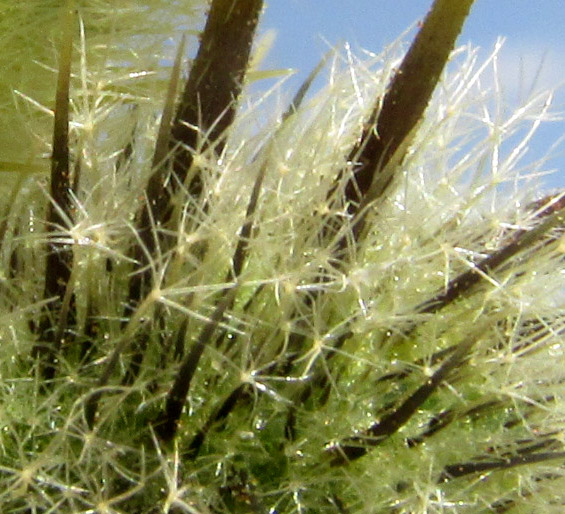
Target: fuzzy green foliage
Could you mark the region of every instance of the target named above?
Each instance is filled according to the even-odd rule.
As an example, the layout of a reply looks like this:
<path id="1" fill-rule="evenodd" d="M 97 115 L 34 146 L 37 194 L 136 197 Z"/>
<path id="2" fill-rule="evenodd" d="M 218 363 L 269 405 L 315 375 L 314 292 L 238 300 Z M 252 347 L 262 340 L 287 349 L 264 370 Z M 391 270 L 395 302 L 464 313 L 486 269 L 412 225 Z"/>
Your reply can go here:
<path id="1" fill-rule="evenodd" d="M 543 163 L 523 165 L 527 146 L 540 123 L 549 119 L 550 93 L 537 96 L 507 115 L 496 92 L 486 88 L 497 52 L 481 64 L 474 49 L 451 50 L 473 1 L 437 0 L 408 52 L 400 43 L 362 60 L 336 50 L 330 60 L 328 85 L 306 101 L 300 92 L 283 115 L 265 113 L 279 86 L 256 99 L 244 87 L 261 0 L 213 0 L 186 80 L 182 75 L 183 45 L 174 33 L 195 27 L 194 2 L 99 2 L 61 6 L 32 1 L 3 8 L 2 56 L 11 70 L 2 80 L 3 120 L 19 118 L 39 145 L 24 150 L 2 141 L 0 159 L 6 180 L 0 239 L 0 511 L 4 513 L 306 513 L 561 512 L 564 504 L 565 396 L 563 231 L 565 206 L 563 194 L 537 194 L 533 188 Z M 54 46 L 39 45 L 36 38 L 43 26 Z M 20 91 L 16 105 L 6 103 L 6 89 Z"/>
<path id="2" fill-rule="evenodd" d="M 163 44 L 167 41 L 177 41 L 181 32 L 196 34 L 197 24 L 203 10 L 202 1 L 171 2 L 167 0 L 75 0 L 74 4 L 80 12 L 81 31 L 87 39 L 81 40 L 78 25 L 74 27 L 78 52 L 74 54 L 73 72 L 77 79 L 82 78 L 81 91 L 91 91 L 88 97 L 75 95 L 75 102 L 92 100 L 94 95 L 100 107 L 102 103 L 114 110 L 118 104 L 129 105 L 144 103 L 163 94 L 167 78 L 162 66 Z M 48 140 L 45 136 L 52 128 L 52 119 L 44 114 L 52 109 L 55 96 L 56 73 L 59 66 L 57 47 L 62 30 L 66 0 L 27 0 L 23 2 L 0 0 L 0 71 L 0 113 L 4 127 L 10 127 L 10 131 L 3 130 L 0 136 L 1 154 L 0 171 L 20 170 L 36 172 L 47 169 L 45 155 L 49 155 Z M 87 83 L 79 74 L 86 66 L 89 70 Z"/>

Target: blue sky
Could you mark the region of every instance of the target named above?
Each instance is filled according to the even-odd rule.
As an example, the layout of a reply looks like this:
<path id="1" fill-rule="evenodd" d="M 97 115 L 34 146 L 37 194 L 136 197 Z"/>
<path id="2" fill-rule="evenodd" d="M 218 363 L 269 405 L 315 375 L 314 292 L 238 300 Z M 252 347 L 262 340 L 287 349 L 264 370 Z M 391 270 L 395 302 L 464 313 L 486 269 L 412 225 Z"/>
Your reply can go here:
<path id="1" fill-rule="evenodd" d="M 277 36 L 264 67 L 272 68 L 294 68 L 300 71 L 290 85 L 297 85 L 315 65 L 327 48 L 326 40 L 331 44 L 348 41 L 354 50 L 363 48 L 377 52 L 395 39 L 414 22 L 423 19 L 433 0 L 270 0 L 262 19 L 262 30 L 275 29 Z M 471 43 L 484 49 L 485 57 L 492 49 L 498 36 L 507 38 L 500 58 L 503 83 L 518 96 L 520 83 L 528 88 L 542 65 L 537 81 L 538 87 L 544 89 L 563 84 L 562 90 L 556 97 L 553 111 L 565 112 L 565 5 L 563 0 L 476 0 L 465 28 L 457 44 Z M 552 142 L 565 133 L 565 121 L 550 124 L 542 129 L 532 147 L 532 157 L 541 157 Z M 549 187 L 565 187 L 565 142 L 560 148 L 560 153 L 548 163 L 548 167 L 561 170 L 549 182 Z"/>

